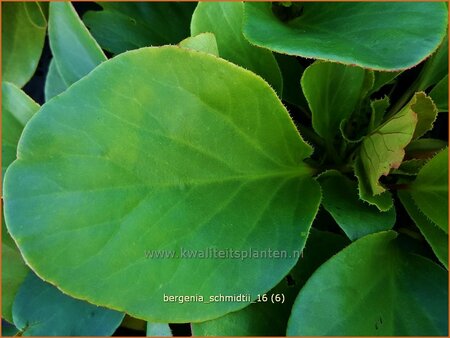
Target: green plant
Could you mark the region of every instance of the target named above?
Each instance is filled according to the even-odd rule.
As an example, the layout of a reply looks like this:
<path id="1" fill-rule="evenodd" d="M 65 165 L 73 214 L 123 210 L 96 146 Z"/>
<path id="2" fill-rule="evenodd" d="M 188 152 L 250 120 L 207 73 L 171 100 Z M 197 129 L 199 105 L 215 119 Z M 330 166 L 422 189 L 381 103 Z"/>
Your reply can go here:
<path id="1" fill-rule="evenodd" d="M 147 320 L 149 335 L 171 335 L 168 323 L 191 323 L 194 335 L 448 335 L 448 157 L 446 125 L 448 106 L 448 70 L 447 7 L 440 2 L 372 3 L 191 3 L 100 3 L 102 10 L 85 12 L 82 22 L 71 3 L 17 3 L 3 3 L 2 167 L 5 222 L 2 227 L 3 269 L 2 316 L 24 335 L 110 335 L 120 326 L 142 330 Z M 40 106 L 21 89 L 37 69 L 47 30 L 52 56 L 45 82 L 45 103 Z"/>

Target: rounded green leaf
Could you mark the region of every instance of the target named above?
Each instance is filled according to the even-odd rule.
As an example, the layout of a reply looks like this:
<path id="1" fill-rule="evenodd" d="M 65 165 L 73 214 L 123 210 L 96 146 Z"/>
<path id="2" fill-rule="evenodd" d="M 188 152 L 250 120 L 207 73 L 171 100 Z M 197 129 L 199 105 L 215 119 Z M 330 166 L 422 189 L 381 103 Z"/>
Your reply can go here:
<path id="1" fill-rule="evenodd" d="M 36 69 L 43 49 L 46 32 L 47 21 L 41 8 L 37 2 L 2 2 L 2 81 L 12 82 L 19 87 L 23 87 L 30 79 L 33 75 Z"/>
<path id="2" fill-rule="evenodd" d="M 241 302 L 220 302 L 205 304 L 201 302 L 164 302 L 164 295 L 208 296 L 220 294 L 251 293 L 253 297 L 270 289 L 292 268 L 297 260 L 294 256 L 283 259 L 239 259 L 185 258 L 183 250 L 231 249 L 236 250 L 301 250 L 306 238 L 299 235 L 308 230 L 320 203 L 320 187 L 310 176 L 312 170 L 302 162 L 313 151 L 301 138 L 287 112 L 268 84 L 253 73 L 212 55 L 173 46 L 146 48 L 122 54 L 96 68 L 93 72 L 47 103 L 28 125 L 19 145 L 19 160 L 12 165 L 5 180 L 5 215 L 9 229 L 27 260 L 39 275 L 55 284 L 70 295 L 126 312 L 135 317 L 157 322 L 185 322 L 211 319 L 243 307 Z M 146 254 L 153 250 L 167 250 L 178 255 L 173 258 L 151 258 Z"/>
<path id="3" fill-rule="evenodd" d="M 196 6 L 196 2 L 118 2 L 102 1 L 98 3 L 103 10 L 99 11 L 89 11 L 83 15 L 83 20 L 90 29 L 95 38 L 103 48 L 115 54 L 142 47 L 175 44 L 189 36 L 189 26 L 192 14 Z"/>
<path id="4" fill-rule="evenodd" d="M 298 295 L 288 325 L 288 335 L 303 336 L 419 336 L 447 335 L 448 301 L 448 281 L 446 271 L 436 264 L 420 256 L 403 251 L 395 232 L 382 232 L 361 238 L 330 259 L 315 272 Z"/>
<path id="5" fill-rule="evenodd" d="M 447 8 L 443 2 L 343 2 L 339 3 L 313 2 L 297 4 L 300 8 L 298 16 L 287 21 L 283 21 L 276 16 L 272 10 L 272 3 L 248 2 L 245 4 L 244 35 L 251 43 L 277 52 L 355 65 L 378 70 L 398 70 L 412 67 L 422 61 L 438 47 L 445 35 L 447 24 Z"/>
<path id="6" fill-rule="evenodd" d="M 14 301 L 13 310 L 13 317 L 15 326 L 20 330 L 22 336 L 111 336 L 123 320 L 124 314 L 111 310 L 93 305 L 83 301 L 74 299 L 64 294 L 54 286 L 38 278 L 35 274 L 30 272 L 22 285 Z"/>
<path id="7" fill-rule="evenodd" d="M 411 184 L 410 188 L 411 194 L 419 209 L 432 221 L 436 224 L 446 233 L 448 233 L 448 148 L 445 148 L 430 160 L 419 172 L 415 181 Z"/>
<path id="8" fill-rule="evenodd" d="M 333 170 L 325 173 L 320 176 L 319 180 L 323 193 L 323 199 L 322 203 L 325 208 L 332 216 L 336 222 L 343 230 L 350 239 L 354 240 L 369 234 L 385 230 L 391 230 L 396 220 L 395 208 L 383 212 L 359 199 L 358 193 L 357 182 L 349 179 L 337 171 Z"/>
<path id="9" fill-rule="evenodd" d="M 51 2 L 49 10 L 49 41 L 56 65 L 58 71 L 63 80 L 69 85 L 77 81 L 88 73 L 107 58 L 101 48 L 93 38 L 81 20 L 70 2 Z"/>
<path id="10" fill-rule="evenodd" d="M 312 113 L 312 124 L 315 131 L 328 142 L 332 142 L 336 134 L 339 133 L 339 127 L 341 122 L 349 117 L 356 108 L 360 101 L 365 88 L 365 79 L 366 71 L 362 68 L 343 65 L 335 63 L 323 62 L 319 61 L 314 63 L 305 70 L 301 79 L 301 84 L 303 92 L 307 100 Z"/>
<path id="11" fill-rule="evenodd" d="M 220 57 L 221 57 L 256 73 L 263 77 L 281 95 L 283 87 L 281 73 L 277 63 L 273 55 L 270 51 L 251 45 L 244 37 L 242 33 L 242 26 L 244 11 L 244 6 L 242 2 L 199 2 L 192 17 L 191 26 L 191 33 L 194 35 L 205 32 L 212 32 L 216 36 Z"/>

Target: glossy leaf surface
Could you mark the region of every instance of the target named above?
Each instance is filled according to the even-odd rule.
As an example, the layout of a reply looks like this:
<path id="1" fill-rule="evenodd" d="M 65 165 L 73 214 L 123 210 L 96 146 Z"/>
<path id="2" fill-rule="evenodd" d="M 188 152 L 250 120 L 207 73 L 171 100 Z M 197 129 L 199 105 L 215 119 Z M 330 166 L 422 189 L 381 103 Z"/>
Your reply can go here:
<path id="1" fill-rule="evenodd" d="M 296 299 L 288 326 L 288 335 L 353 336 L 374 336 L 447 335 L 448 283 L 447 274 L 445 270 L 431 261 L 420 256 L 403 251 L 395 232 L 382 232 L 361 238 L 330 259 L 318 269 L 308 281 Z"/>
<path id="2" fill-rule="evenodd" d="M 2 2 L 2 81 L 10 82 L 15 84 L 19 87 L 23 87 L 30 79 L 33 75 L 37 67 L 44 45 L 47 25 L 47 21 L 40 5 L 36 2 Z"/>
<path id="3" fill-rule="evenodd" d="M 300 15 L 284 22 L 273 13 L 271 3 L 247 2 L 245 6 L 244 34 L 251 43 L 277 52 L 305 57 L 356 65 L 377 70 L 397 70 L 409 68 L 417 64 L 428 56 L 439 46 L 446 32 L 447 16 L 447 9 L 444 3 L 408 2 L 397 2 L 391 3 L 377 2 L 333 3 L 319 2 L 301 3 Z"/>
<path id="4" fill-rule="evenodd" d="M 192 17 L 191 26 L 191 33 L 194 35 L 205 32 L 212 32 L 216 37 L 220 56 L 225 59 L 252 71 L 264 78 L 281 96 L 282 90 L 282 77 L 277 63 L 272 53 L 264 49 L 251 45 L 244 37 L 242 33 L 242 26 L 244 6 L 242 2 L 199 2 Z"/>
<path id="5" fill-rule="evenodd" d="M 182 250 L 205 250 L 209 248 L 243 250 L 301 250 L 306 239 L 299 234 L 307 233 L 320 201 L 320 187 L 310 176 L 313 171 L 302 162 L 311 154 L 312 148 L 303 142 L 286 110 L 267 83 L 252 73 L 215 56 L 173 46 L 146 48 L 122 54 L 96 68 L 93 72 L 47 103 L 30 123 L 19 144 L 19 160 L 12 165 L 5 180 L 5 208 L 8 228 L 32 267 L 39 275 L 57 285 L 70 295 L 126 312 L 134 317 L 159 322 L 185 322 L 211 319 L 246 306 L 238 302 L 213 303 L 187 302 L 181 308 L 178 302 L 163 302 L 163 295 L 204 295 L 250 293 L 254 295 L 270 290 L 296 264 L 296 257 L 279 260 L 258 258 L 248 260 L 224 259 L 148 258 L 145 253 L 152 250 L 172 250 L 182 256 Z M 237 278 L 240 282 L 231 284 L 226 281 Z M 265 271 L 272 271 L 264 278 L 260 277 Z"/>

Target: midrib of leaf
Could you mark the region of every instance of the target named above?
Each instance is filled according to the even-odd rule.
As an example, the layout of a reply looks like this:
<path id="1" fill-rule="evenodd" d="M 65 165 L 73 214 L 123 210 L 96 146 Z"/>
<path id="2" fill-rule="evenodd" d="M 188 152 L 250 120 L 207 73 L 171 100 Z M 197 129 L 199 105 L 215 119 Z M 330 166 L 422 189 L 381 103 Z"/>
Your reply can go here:
<path id="1" fill-rule="evenodd" d="M 255 173 L 209 179 L 197 180 L 187 180 L 183 181 L 179 180 L 176 182 L 172 181 L 161 184 L 147 183 L 141 183 L 126 185 L 120 185 L 90 189 L 74 190 L 58 191 L 42 194 L 37 194 L 30 196 L 17 197 L 13 199 L 9 199 L 11 202 L 23 199 L 33 199 L 48 196 L 61 195 L 77 193 L 86 193 L 120 189 L 124 189 L 142 187 L 151 190 L 156 188 L 160 189 L 169 188 L 180 188 L 181 185 L 186 186 L 194 186 L 192 187 L 207 185 L 213 185 L 215 184 L 220 185 L 229 182 L 247 182 L 270 179 L 278 177 L 281 178 L 308 177 L 309 173 L 303 167 L 299 167 L 290 171 L 281 171 L 262 173 Z"/>

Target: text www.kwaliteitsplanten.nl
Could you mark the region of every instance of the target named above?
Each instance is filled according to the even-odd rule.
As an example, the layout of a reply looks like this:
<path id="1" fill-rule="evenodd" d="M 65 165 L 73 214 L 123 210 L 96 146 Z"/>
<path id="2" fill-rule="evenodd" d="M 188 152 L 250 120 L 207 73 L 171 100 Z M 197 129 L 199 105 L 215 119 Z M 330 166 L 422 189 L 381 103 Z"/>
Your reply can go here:
<path id="1" fill-rule="evenodd" d="M 238 259 L 242 260 L 251 259 L 296 259 L 303 255 L 301 250 L 294 250 L 290 252 L 284 250 L 275 250 L 270 248 L 264 249 L 254 249 L 252 248 L 240 250 L 229 248 L 221 249 L 214 247 L 210 247 L 203 249 L 187 249 L 182 247 L 178 250 L 145 250 L 145 257 L 148 259 Z"/>

